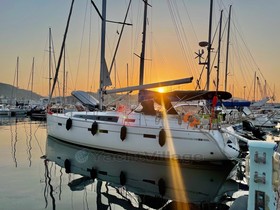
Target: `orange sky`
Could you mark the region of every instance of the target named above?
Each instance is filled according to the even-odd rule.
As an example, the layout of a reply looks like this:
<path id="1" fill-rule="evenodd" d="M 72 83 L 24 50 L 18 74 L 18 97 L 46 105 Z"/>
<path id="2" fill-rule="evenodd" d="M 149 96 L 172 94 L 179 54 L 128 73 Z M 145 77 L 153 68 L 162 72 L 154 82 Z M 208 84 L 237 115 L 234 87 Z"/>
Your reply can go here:
<path id="1" fill-rule="evenodd" d="M 217 1 L 214 4 L 212 37 L 217 30 L 219 20 L 220 10 L 224 9 L 223 24 L 223 31 L 220 71 L 220 82 L 219 89 L 224 90 L 225 49 L 226 41 L 226 27 L 229 5 L 232 4 L 231 40 L 230 41 L 228 89 L 234 96 L 244 98 L 244 89 L 246 99 L 253 100 L 253 83 L 254 71 L 259 76 L 260 87 L 264 88 L 265 79 L 270 90 L 270 97 L 274 88 L 276 93 L 280 91 L 278 63 L 280 42 L 278 38 L 280 34 L 279 28 L 280 22 L 279 12 L 280 4 L 279 0 L 272 0 L 269 4 L 261 0 L 254 1 L 254 3 L 240 0 L 232 1 Z M 47 3 L 34 0 L 23 2 L 19 0 L 3 0 L 0 4 L 0 25 L 1 29 L 0 38 L 0 69 L 2 73 L 0 82 L 14 85 L 14 78 L 16 67 L 16 59 L 19 55 L 19 87 L 25 89 L 30 88 L 29 80 L 31 71 L 32 58 L 35 57 L 34 91 L 43 95 L 48 95 L 48 28 L 52 27 L 52 31 L 56 61 L 59 56 L 60 48 L 70 6 L 70 2 L 65 0 L 57 1 L 51 0 Z M 148 23 L 145 74 L 145 83 L 170 80 L 193 76 L 194 80 L 192 84 L 185 86 L 166 88 L 170 90 L 176 89 L 194 89 L 196 81 L 202 69 L 194 55 L 200 49 L 198 42 L 208 40 L 209 1 L 175 1 L 149 0 L 152 6 L 148 12 Z M 67 93 L 70 94 L 72 90 L 79 89 L 95 91 L 98 86 L 100 35 L 99 29 L 100 23 L 95 11 L 87 1 L 76 1 L 67 39 L 66 50 L 66 71 L 68 72 Z M 135 54 L 140 55 L 143 6 L 142 1 L 133 1 L 133 5 L 129 14 L 128 21 L 134 25 L 126 27 L 113 71 L 117 69 L 117 87 L 123 87 L 127 85 L 127 69 L 128 71 L 129 85 L 136 85 L 138 81 L 139 58 Z M 107 39 L 106 56 L 108 68 L 110 66 L 113 53 L 122 26 L 114 24 L 107 24 Z M 128 0 L 108 1 L 107 19 L 121 21 L 123 20 Z M 216 34 L 211 57 L 214 59 L 217 49 L 217 36 Z M 214 89 L 213 82 L 216 78 L 216 69 L 213 68 L 211 75 L 211 89 Z M 202 87 L 205 87 L 205 72 L 202 76 Z M 62 91 L 62 81 L 60 73 L 60 88 Z M 112 80 L 115 85 L 115 76 L 113 72 Z M 256 95 L 260 98 L 260 90 Z M 276 95 L 277 102 L 280 96 Z M 101 9 L 98 0 L 97 5 Z M 213 65 L 217 65 L 215 60 Z"/>

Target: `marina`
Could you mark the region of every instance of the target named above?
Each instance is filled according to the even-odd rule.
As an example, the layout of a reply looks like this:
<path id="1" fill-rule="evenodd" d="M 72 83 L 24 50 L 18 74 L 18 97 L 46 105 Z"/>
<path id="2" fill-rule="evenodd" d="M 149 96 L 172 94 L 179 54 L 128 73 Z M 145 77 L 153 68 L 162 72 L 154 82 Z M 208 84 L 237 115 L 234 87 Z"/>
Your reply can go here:
<path id="1" fill-rule="evenodd" d="M 245 170 L 245 161 L 240 165 L 231 161 L 214 161 L 210 162 L 200 161 L 180 161 L 173 159 L 152 158 L 148 156 L 142 156 L 120 153 L 114 153 L 75 145 L 47 136 L 45 121 L 33 121 L 28 117 L 0 117 L 1 141 L 1 195 L 0 201 L 3 209 L 65 209 L 74 208 L 100 209 L 104 208 L 125 209 L 230 209 L 235 200 L 249 195 L 249 172 L 247 167 Z M 243 209 L 247 209 L 242 201 Z"/>
<path id="2" fill-rule="evenodd" d="M 58 37 L 49 25 L 45 51 L 44 62 L 40 78 L 34 79 L 38 67 L 33 56 L 27 89 L 19 86 L 26 78 L 21 68 L 25 60 L 17 56 L 13 85 L 0 83 L 0 170 L 0 196 L 1 209 L 96 209 L 213 210 L 280 210 L 280 107 L 278 101 L 279 90 L 269 82 L 253 57 L 236 21 L 237 17 L 231 3 L 227 5 L 222 1 L 209 0 L 208 9 L 203 3 L 193 2 L 187 6 L 185 1 L 169 1 L 145 0 L 141 1 L 123 0 L 115 1 L 105 0 L 84 2 L 83 9 L 81 2 L 71 0 L 71 2 L 56 2 L 63 8 L 53 23 L 59 23 L 60 36 L 58 52 L 54 42 Z M 194 26 L 192 16 L 202 17 Z M 259 35 L 255 33 L 250 35 L 250 41 Z M 267 65 L 265 69 L 269 72 L 274 68 Z M 34 49 L 38 47 L 34 36 Z M 243 16 L 242 25 L 247 23 Z M 252 23 L 246 30 L 251 31 Z M 72 69 L 77 65 L 76 74 Z M 195 32 L 199 28 L 200 37 Z"/>

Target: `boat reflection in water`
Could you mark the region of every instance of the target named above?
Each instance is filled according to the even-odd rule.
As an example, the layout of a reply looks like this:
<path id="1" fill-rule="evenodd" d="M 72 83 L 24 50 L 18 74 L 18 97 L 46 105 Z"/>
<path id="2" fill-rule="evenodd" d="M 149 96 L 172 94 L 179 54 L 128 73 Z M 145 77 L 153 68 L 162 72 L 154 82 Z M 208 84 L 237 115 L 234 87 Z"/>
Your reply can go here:
<path id="1" fill-rule="evenodd" d="M 106 205 L 113 204 L 120 206 L 126 209 L 134 209 L 160 208 L 167 209 L 171 206 L 181 205 L 187 207 L 184 209 L 207 209 L 211 205 L 220 205 L 227 195 L 231 195 L 238 190 L 238 186 L 236 182 L 229 178 L 233 171 L 235 166 L 232 162 L 218 162 L 213 163 L 207 162 L 186 162 L 174 164 L 168 160 L 156 159 L 147 158 L 143 156 L 135 156 L 105 152 L 103 151 L 90 149 L 66 143 L 48 136 L 46 148 L 46 158 L 45 162 L 46 170 L 46 177 L 53 178 L 54 169 L 53 162 L 62 168 L 60 176 L 64 173 L 69 173 L 68 185 L 72 191 L 91 190 L 96 193 L 96 200 L 97 210 L 104 206 L 101 196 L 106 197 Z M 61 186 L 52 186 L 50 180 L 45 183 L 52 189 L 62 189 Z M 50 196 L 53 200 L 53 205 L 55 205 L 55 198 L 50 191 Z M 179 171 L 179 176 L 174 177 L 174 171 Z M 81 176 L 72 176 L 72 174 L 77 174 Z M 209 206 L 206 208 L 200 208 L 203 206 Z M 181 179 L 180 182 L 176 179 Z"/>

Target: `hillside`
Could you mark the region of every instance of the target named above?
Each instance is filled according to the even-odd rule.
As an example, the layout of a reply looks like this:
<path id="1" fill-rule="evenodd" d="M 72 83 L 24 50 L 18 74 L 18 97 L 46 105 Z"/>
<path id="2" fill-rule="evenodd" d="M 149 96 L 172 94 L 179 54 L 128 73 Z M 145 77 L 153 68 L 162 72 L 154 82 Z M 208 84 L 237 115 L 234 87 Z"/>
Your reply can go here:
<path id="1" fill-rule="evenodd" d="M 0 103 L 4 101 L 3 99 L 8 99 L 15 98 L 19 101 L 23 101 L 23 100 L 27 101 L 31 99 L 34 100 L 40 100 L 38 99 L 45 97 L 35 93 L 32 94 L 32 99 L 31 96 L 31 91 L 22 89 L 19 89 L 13 86 L 8 84 L 0 83 Z M 112 94 L 104 97 L 105 101 L 104 100 L 105 104 L 111 104 L 110 102 L 114 101 L 115 102 L 120 102 L 122 103 L 127 100 L 128 96 L 120 97 L 121 95 L 116 94 Z M 76 100 L 73 96 L 66 96 L 66 102 L 71 103 L 73 104 L 77 102 L 77 98 Z M 130 103 L 135 104 L 137 104 L 137 95 L 130 95 L 129 98 Z M 61 101 L 61 97 L 53 97 L 54 102 L 55 101 Z M 98 97 L 96 93 L 88 93 L 92 95 L 97 99 Z"/>
<path id="2" fill-rule="evenodd" d="M 42 96 L 37 94 L 33 92 L 32 96 L 31 94 L 31 91 L 22 89 L 19 89 L 13 86 L 8 84 L 0 83 L 0 97 L 3 98 L 16 98 L 20 100 L 25 99 L 29 100 L 32 97 L 33 100 L 37 100 L 41 98 L 42 98 Z"/>

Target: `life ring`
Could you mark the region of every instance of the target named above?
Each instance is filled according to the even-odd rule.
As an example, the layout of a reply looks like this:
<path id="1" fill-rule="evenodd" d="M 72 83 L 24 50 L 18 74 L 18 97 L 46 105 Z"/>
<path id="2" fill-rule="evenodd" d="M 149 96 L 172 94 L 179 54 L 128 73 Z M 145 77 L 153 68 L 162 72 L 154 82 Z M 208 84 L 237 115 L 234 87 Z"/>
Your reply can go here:
<path id="1" fill-rule="evenodd" d="M 71 173 L 71 163 L 69 159 L 67 159 L 64 161 L 64 165 L 65 171 L 67 174 Z"/>
<path id="2" fill-rule="evenodd" d="M 124 172 L 122 171 L 121 170 L 120 177 L 120 183 L 123 187 L 125 185 L 126 181 L 126 176 Z"/>
<path id="3" fill-rule="evenodd" d="M 127 127 L 126 126 L 122 126 L 121 129 L 120 134 L 120 138 L 123 142 L 126 138 L 127 132 Z"/>
<path id="4" fill-rule="evenodd" d="M 91 132 L 93 136 L 97 133 L 98 129 L 98 123 L 95 121 L 94 121 L 91 127 Z"/>
<path id="5" fill-rule="evenodd" d="M 72 125 L 72 119 L 68 118 L 66 122 L 66 129 L 69 130 L 71 129 Z"/>
<path id="6" fill-rule="evenodd" d="M 161 129 L 159 133 L 159 144 L 161 147 L 165 144 L 166 140 L 166 133 L 164 129 Z"/>
<path id="7" fill-rule="evenodd" d="M 163 178 L 160 178 L 158 182 L 158 186 L 159 194 L 162 196 L 164 196 L 166 192 L 166 184 Z"/>

